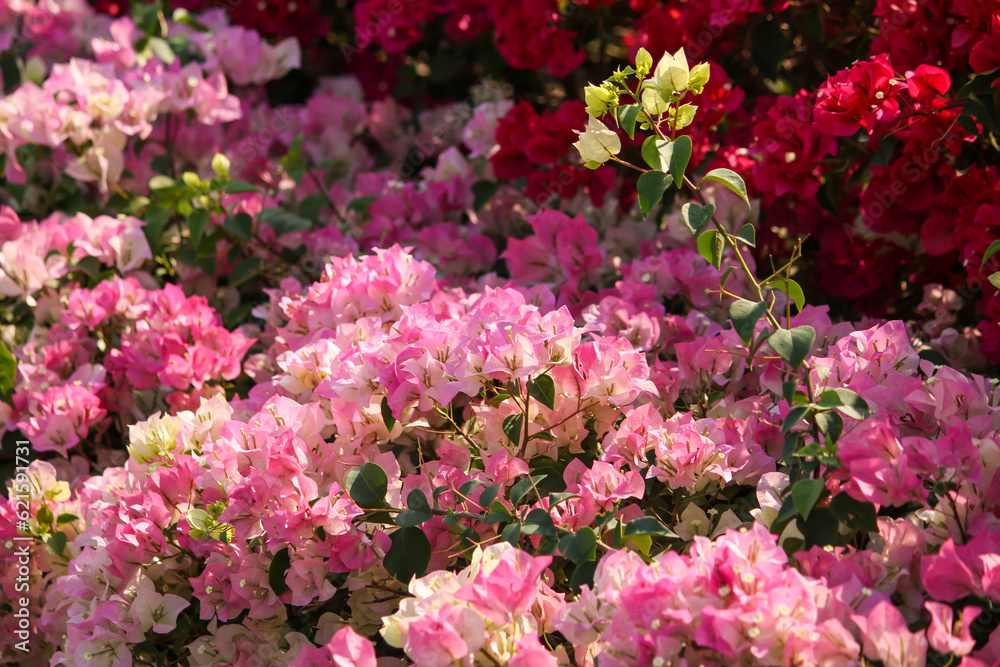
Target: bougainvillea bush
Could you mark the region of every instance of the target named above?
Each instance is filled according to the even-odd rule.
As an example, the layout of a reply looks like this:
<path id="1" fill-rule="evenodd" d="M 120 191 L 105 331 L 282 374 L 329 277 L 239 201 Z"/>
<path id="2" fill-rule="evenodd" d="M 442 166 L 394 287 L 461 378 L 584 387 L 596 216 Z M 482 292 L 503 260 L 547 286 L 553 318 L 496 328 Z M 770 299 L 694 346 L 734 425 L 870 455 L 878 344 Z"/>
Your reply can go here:
<path id="1" fill-rule="evenodd" d="M 999 2 L 980 1 L 584 0 L 365 0 L 360 2 L 0 0 L 0 431 L 6 496 L 0 506 L 0 663 L 9 665 L 456 666 L 575 666 L 976 667 L 1000 665 L 1000 232 Z"/>

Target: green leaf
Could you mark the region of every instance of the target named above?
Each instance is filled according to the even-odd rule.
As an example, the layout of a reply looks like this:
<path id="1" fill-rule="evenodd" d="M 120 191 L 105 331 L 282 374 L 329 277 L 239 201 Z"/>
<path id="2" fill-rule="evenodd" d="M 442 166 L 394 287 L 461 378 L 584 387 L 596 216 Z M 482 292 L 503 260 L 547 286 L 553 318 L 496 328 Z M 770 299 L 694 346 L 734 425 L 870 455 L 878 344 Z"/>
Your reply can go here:
<path id="1" fill-rule="evenodd" d="M 554 408 L 555 389 L 553 380 L 549 375 L 544 374 L 528 381 L 527 386 L 528 394 L 537 400 L 543 405 L 550 409 Z"/>
<path id="2" fill-rule="evenodd" d="M 188 218 L 188 228 L 191 242 L 196 248 L 199 244 L 207 224 L 210 216 L 208 209 L 195 209 Z"/>
<path id="3" fill-rule="evenodd" d="M 735 234 L 735 238 L 742 241 L 751 247 L 755 247 L 755 229 L 752 224 L 747 223 L 742 226 L 739 231 Z"/>
<path id="4" fill-rule="evenodd" d="M 799 527 L 805 538 L 805 548 L 810 548 L 814 546 L 824 546 L 836 544 L 838 540 L 839 524 L 834 515 L 828 507 L 817 507 L 810 514 L 809 518 L 799 523 Z"/>
<path id="5" fill-rule="evenodd" d="M 791 490 L 792 499 L 799 513 L 807 521 L 813 508 L 825 489 L 825 484 L 823 479 L 802 479 L 793 484 Z"/>
<path id="6" fill-rule="evenodd" d="M 354 211 L 363 217 L 367 217 L 369 213 L 369 209 L 372 203 L 376 201 L 376 197 L 360 197 L 353 200 L 348 204 L 347 209 L 350 211 Z"/>
<path id="7" fill-rule="evenodd" d="M 264 222 L 274 229 L 277 235 L 280 236 L 287 233 L 306 230 L 312 227 L 312 222 L 307 219 L 293 213 L 287 212 L 283 212 L 279 214 L 268 218 Z"/>
<path id="8" fill-rule="evenodd" d="M 812 408 L 808 405 L 796 405 L 787 413 L 782 425 L 782 435 L 787 436 L 791 430 L 796 425 L 807 415 Z"/>
<path id="9" fill-rule="evenodd" d="M 712 181 L 720 183 L 739 195 L 749 207 L 750 205 L 745 184 L 742 178 L 735 172 L 729 169 L 724 168 L 720 168 L 711 171 L 705 175 L 702 181 L 702 187 L 705 181 Z"/>
<path id="10" fill-rule="evenodd" d="M 637 184 L 637 189 L 638 199 L 643 218 L 647 217 L 650 211 L 660 202 L 665 191 L 669 187 L 670 181 L 669 175 L 661 171 L 654 170 L 643 173 L 639 178 Z"/>
<path id="11" fill-rule="evenodd" d="M 577 566 L 574 570 L 570 580 L 570 584 L 574 591 L 579 592 L 582 586 L 587 585 L 592 587 L 596 569 L 598 562 L 596 560 L 585 562 Z"/>
<path id="12" fill-rule="evenodd" d="M 480 180 L 472 184 L 471 188 L 474 195 L 474 200 L 473 209 L 478 211 L 495 195 L 499 188 L 499 183 L 485 180 Z"/>
<path id="13" fill-rule="evenodd" d="M 61 557 L 65 556 L 64 551 L 68 541 L 66 533 L 61 531 L 55 531 L 55 532 L 48 534 L 43 537 L 43 541 L 52 549 L 55 554 Z"/>
<path id="14" fill-rule="evenodd" d="M 224 223 L 224 228 L 231 233 L 244 240 L 249 241 L 253 238 L 253 228 L 254 224 L 253 219 L 247 212 L 240 212 L 227 218 Z"/>
<path id="15" fill-rule="evenodd" d="M 502 488 L 503 484 L 496 484 L 488 487 L 483 490 L 478 500 L 479 505 L 484 508 L 486 508 L 490 506 Z"/>
<path id="16" fill-rule="evenodd" d="M 697 248 L 700 255 L 706 259 L 709 263 L 717 268 L 721 267 L 725 245 L 724 238 L 714 230 L 707 230 L 698 239 L 697 244 Z"/>
<path id="17" fill-rule="evenodd" d="M 657 146 L 658 138 L 654 135 L 650 135 L 643 143 L 641 149 L 641 153 L 644 160 L 649 167 L 654 170 L 661 170 L 661 166 L 659 153 Z"/>
<path id="18" fill-rule="evenodd" d="M 800 366 L 809 352 L 816 336 L 815 331 L 810 325 L 796 327 L 790 330 L 780 329 L 770 335 L 768 342 L 774 352 L 796 369 Z"/>
<path id="19" fill-rule="evenodd" d="M 509 493 L 509 497 L 512 504 L 515 507 L 527 501 L 534 492 L 539 483 L 547 477 L 547 474 L 540 474 L 523 479 L 512 486 Z"/>
<path id="20" fill-rule="evenodd" d="M 774 279 L 766 284 L 773 289 L 779 290 L 785 292 L 792 300 L 800 312 L 805 308 L 805 298 L 804 293 L 801 287 L 796 281 L 789 279 L 782 278 L 780 279 Z"/>
<path id="21" fill-rule="evenodd" d="M 391 409 L 388 404 L 387 396 L 384 396 L 381 403 L 381 414 L 388 431 L 391 431 L 397 422 L 392 413 Z"/>
<path id="22" fill-rule="evenodd" d="M 386 506 L 385 498 L 387 491 L 388 478 L 386 474 L 382 468 L 376 464 L 369 462 L 357 468 L 352 469 L 345 475 L 345 485 L 352 500 L 362 509 L 378 509 Z"/>
<path id="23" fill-rule="evenodd" d="M 154 206 L 149 209 L 143 217 L 145 223 L 143 230 L 153 254 L 158 254 L 160 251 L 163 233 L 173 213 L 170 209 L 160 206 Z"/>
<path id="24" fill-rule="evenodd" d="M 429 564 L 432 551 L 431 545 L 425 533 L 419 527 L 405 527 L 395 531 L 390 535 L 391 545 L 384 559 L 383 563 L 387 571 L 399 581 L 408 584 L 413 577 L 419 577 L 424 575 Z"/>
<path id="25" fill-rule="evenodd" d="M 995 254 L 1000 250 L 1000 239 L 992 242 L 985 252 L 982 260 L 984 264 Z"/>
<path id="26" fill-rule="evenodd" d="M 299 215 L 315 224 L 319 222 L 319 216 L 323 209 L 329 204 L 329 200 L 327 196 L 323 194 L 315 194 L 305 197 L 299 204 L 298 209 Z"/>
<path id="27" fill-rule="evenodd" d="M 877 523 L 877 510 L 871 502 L 857 500 L 845 492 L 841 492 L 831 500 L 829 508 L 838 519 L 849 526 L 865 532 L 873 532 L 878 530 Z"/>
<path id="28" fill-rule="evenodd" d="M 596 559 L 596 554 L 597 536 L 593 529 L 585 526 L 574 534 L 568 534 L 559 540 L 559 550 L 565 558 L 578 565 L 588 561 Z"/>
<path id="29" fill-rule="evenodd" d="M 223 321 L 224 325 L 227 329 L 232 330 L 247 321 L 248 317 L 255 306 L 254 302 L 245 302 L 223 314 Z"/>
<path id="30" fill-rule="evenodd" d="M 17 365 L 17 360 L 7 348 L 4 343 L 0 340 L 0 396 L 7 400 L 13 393 L 15 384 Z"/>
<path id="31" fill-rule="evenodd" d="M 790 407 L 795 402 L 794 399 L 798 385 L 798 379 L 793 379 L 783 382 L 782 387 L 782 395 Z"/>
<path id="32" fill-rule="evenodd" d="M 72 523 L 80 519 L 76 515 L 68 513 L 61 513 L 56 519 L 57 525 L 68 523 Z"/>
<path id="33" fill-rule="evenodd" d="M 766 303 L 762 301 L 756 303 L 741 299 L 734 302 L 729 308 L 729 316 L 733 324 L 736 331 L 745 344 L 749 346 L 752 341 L 755 327 L 761 316 L 765 313 L 767 308 Z"/>
<path id="34" fill-rule="evenodd" d="M 989 282 L 996 288 L 1000 289 L 1000 271 L 991 274 L 988 278 Z"/>
<path id="35" fill-rule="evenodd" d="M 698 237 L 705 228 L 711 221 L 716 209 L 714 205 L 699 206 L 691 203 L 687 203 L 682 206 L 681 213 L 682 219 L 694 237 Z"/>
<path id="36" fill-rule="evenodd" d="M 649 516 L 644 516 L 631 521 L 625 526 L 624 535 L 626 537 L 642 535 L 654 535 L 677 538 L 678 536 L 655 517 Z"/>
<path id="37" fill-rule="evenodd" d="M 557 530 L 548 511 L 542 508 L 535 508 L 530 511 L 524 521 L 522 528 L 522 534 L 530 536 L 535 535 L 542 535 L 552 537 L 557 536 Z"/>
<path id="38" fill-rule="evenodd" d="M 503 421 L 502 427 L 505 434 L 513 444 L 520 446 L 522 437 L 523 421 L 523 414 L 518 413 L 507 417 Z"/>
<path id="39" fill-rule="evenodd" d="M 224 192 L 228 194 L 233 194 L 254 193 L 259 192 L 259 188 L 251 183 L 240 181 L 235 181 L 230 183 L 224 187 Z"/>
<path id="40" fill-rule="evenodd" d="M 509 510 L 501 502 L 497 501 L 491 504 L 489 512 L 484 520 L 485 524 L 493 524 L 505 522 L 512 520 L 513 516 Z"/>
<path id="41" fill-rule="evenodd" d="M 837 442 L 843 430 L 844 425 L 844 421 L 840 414 L 834 411 L 819 412 L 815 416 L 817 426 L 822 433 L 826 435 L 829 441 Z"/>
<path id="42" fill-rule="evenodd" d="M 627 105 L 618 107 L 617 114 L 622 127 L 628 134 L 630 138 L 634 139 L 634 132 L 636 121 L 642 109 L 640 105 L 637 104 L 633 105 Z"/>
<path id="43" fill-rule="evenodd" d="M 520 538 L 521 528 L 521 524 L 514 522 L 505 527 L 501 533 L 501 540 L 510 544 L 516 547 Z"/>
<path id="44" fill-rule="evenodd" d="M 234 266 L 229 276 L 228 283 L 230 287 L 235 287 L 251 279 L 258 274 L 263 268 L 263 260 L 258 257 L 250 257 L 242 260 Z"/>
<path id="45" fill-rule="evenodd" d="M 672 154 L 669 163 L 669 171 L 674 180 L 675 185 L 679 188 L 682 187 L 684 175 L 693 151 L 692 139 L 689 136 L 683 135 L 678 137 L 672 142 L 673 146 Z"/>
<path id="46" fill-rule="evenodd" d="M 867 418 L 870 414 L 870 409 L 866 401 L 855 392 L 845 388 L 834 388 L 824 392 L 818 403 L 824 407 L 836 408 L 844 414 L 855 419 L 862 420 Z"/>
<path id="47" fill-rule="evenodd" d="M 288 547 L 285 547 L 274 555 L 268 570 L 268 582 L 270 587 L 276 595 L 280 595 L 286 591 L 290 590 L 286 582 L 286 573 L 290 566 L 290 556 Z"/>
<path id="48" fill-rule="evenodd" d="M 418 525 L 433 518 L 433 513 L 425 495 L 420 489 L 415 489 L 408 494 L 407 499 L 407 509 L 398 514 L 395 522 L 398 527 L 409 527 Z"/>

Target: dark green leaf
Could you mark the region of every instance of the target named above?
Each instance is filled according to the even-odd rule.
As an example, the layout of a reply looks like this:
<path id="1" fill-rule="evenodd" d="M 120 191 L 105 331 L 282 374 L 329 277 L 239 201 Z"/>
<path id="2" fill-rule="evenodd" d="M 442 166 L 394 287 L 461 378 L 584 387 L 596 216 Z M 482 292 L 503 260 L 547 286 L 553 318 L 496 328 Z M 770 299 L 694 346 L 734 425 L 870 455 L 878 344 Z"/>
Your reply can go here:
<path id="1" fill-rule="evenodd" d="M 80 519 L 76 515 L 68 513 L 61 513 L 56 519 L 57 525 L 68 523 L 72 523 Z"/>
<path id="2" fill-rule="evenodd" d="M 637 193 L 641 211 L 643 218 L 647 217 L 652 209 L 660 202 L 665 191 L 669 187 L 670 181 L 669 175 L 661 171 L 654 170 L 643 173 L 639 178 L 637 184 Z"/>
<path id="3" fill-rule="evenodd" d="M 381 403 L 381 413 L 388 432 L 391 431 L 397 422 L 392 413 L 391 409 L 388 404 L 387 396 L 384 396 Z"/>
<path id="4" fill-rule="evenodd" d="M 734 329 L 747 346 L 752 341 L 755 327 L 761 316 L 765 313 L 767 308 L 766 303 L 762 301 L 755 303 L 742 299 L 736 301 L 729 306 L 729 316 L 734 325 Z"/>
<path id="5" fill-rule="evenodd" d="M 551 377 L 547 374 L 543 374 L 533 379 L 529 380 L 527 384 L 528 394 L 537 400 L 543 405 L 550 409 L 554 409 L 555 390 L 554 383 Z"/>
<path id="6" fill-rule="evenodd" d="M 413 577 L 419 577 L 424 575 L 429 564 L 432 551 L 431 544 L 424 532 L 419 527 L 405 527 L 395 531 L 390 535 L 391 545 L 384 559 L 383 563 L 387 571 L 399 581 L 408 584 Z"/>
<path id="7" fill-rule="evenodd" d="M 143 217 L 145 223 L 143 230 L 151 249 L 154 255 L 159 253 L 161 246 L 163 233 L 172 215 L 172 210 L 159 206 L 154 206 L 149 209 Z"/>
<path id="8" fill-rule="evenodd" d="M 270 587 L 276 595 L 280 595 L 289 589 L 286 580 L 286 573 L 290 566 L 290 556 L 288 547 L 285 547 L 274 555 L 268 570 L 268 582 Z"/>
<path id="9" fill-rule="evenodd" d="M 300 216 L 314 223 L 318 223 L 320 214 L 325 207 L 329 205 L 329 198 L 324 194 L 314 194 L 306 197 L 299 203 L 298 211 Z"/>
<path id="10" fill-rule="evenodd" d="M 717 182 L 725 186 L 740 196 L 749 207 L 749 200 L 745 184 L 742 178 L 735 172 L 729 169 L 724 168 L 720 168 L 711 171 L 705 175 L 702 182 L 702 187 L 705 181 L 712 181 Z"/>
<path id="11" fill-rule="evenodd" d="M 515 507 L 527 501 L 534 492 L 539 483 L 549 475 L 541 474 L 526 478 L 518 482 L 511 487 L 509 494 L 511 502 Z"/>
<path id="12" fill-rule="evenodd" d="M 684 175 L 693 151 L 692 139 L 689 136 L 683 135 L 676 138 L 673 142 L 673 149 L 669 165 L 669 171 L 677 187 L 681 188 L 683 181 Z"/>
<path id="13" fill-rule="evenodd" d="M 644 535 L 653 535 L 677 538 L 678 536 L 655 517 L 648 516 L 644 516 L 631 521 L 626 525 L 623 533 L 625 537 Z"/>
<path id="14" fill-rule="evenodd" d="M 258 188 L 250 183 L 239 181 L 235 181 L 225 186 L 224 191 L 228 194 L 234 194 L 253 193 L 260 192 Z"/>
<path id="15" fill-rule="evenodd" d="M 828 507 L 818 507 L 811 512 L 809 518 L 799 523 L 799 527 L 805 538 L 805 547 L 834 545 L 838 542 L 839 522 Z"/>
<path id="16" fill-rule="evenodd" d="M 386 474 L 382 468 L 376 464 L 369 462 L 348 472 L 345 477 L 345 485 L 352 500 L 362 509 L 374 509 L 386 507 L 385 499 L 388 481 Z"/>
<path id="17" fill-rule="evenodd" d="M 52 549 L 55 554 L 61 557 L 65 556 L 64 551 L 68 540 L 66 533 L 59 531 L 55 531 L 55 532 L 45 535 L 43 539 L 46 544 Z"/>
<path id="18" fill-rule="evenodd" d="M 511 523 L 502 530 L 501 535 L 501 540 L 510 544 L 516 547 L 520 538 L 521 528 L 521 523 Z"/>
<path id="19" fill-rule="evenodd" d="M 279 236 L 292 232 L 302 231 L 312 227 L 312 222 L 298 215 L 288 212 L 283 212 L 278 215 L 269 218 L 265 221 L 276 233 Z"/>
<path id="20" fill-rule="evenodd" d="M 1000 240 L 996 240 L 991 243 L 985 252 L 982 260 L 984 264 L 995 254 L 1000 250 Z"/>
<path id="21" fill-rule="evenodd" d="M 502 427 L 505 434 L 512 443 L 519 446 L 521 444 L 523 424 L 523 414 L 519 414 L 510 415 L 503 420 Z"/>
<path id="22" fill-rule="evenodd" d="M 195 209 L 188 218 L 188 227 L 190 239 L 193 246 L 197 247 L 200 243 L 204 231 L 207 225 L 210 215 L 209 211 L 205 209 Z"/>
<path id="23" fill-rule="evenodd" d="M 574 570 L 570 580 L 570 585 L 575 591 L 579 591 L 582 586 L 587 585 L 592 587 L 597 564 L 597 560 L 587 561 L 577 566 Z"/>
<path id="24" fill-rule="evenodd" d="M 855 419 L 862 420 L 867 418 L 870 414 L 870 409 L 866 401 L 855 392 L 849 389 L 843 388 L 836 388 L 825 391 L 818 402 L 820 406 L 835 408 L 844 414 Z"/>
<path id="25" fill-rule="evenodd" d="M 750 37 L 752 58 L 763 76 L 769 79 L 773 79 L 777 76 L 778 68 L 785 56 L 788 46 L 788 41 L 780 20 L 773 18 L 760 22 L 751 30 Z"/>
<path id="26" fill-rule="evenodd" d="M 739 239 L 751 247 L 755 247 L 755 229 L 752 224 L 747 223 L 742 226 L 739 231 L 735 234 L 735 238 Z"/>
<path id="27" fill-rule="evenodd" d="M 825 484 L 823 479 L 802 479 L 794 483 L 791 488 L 791 493 L 793 501 L 799 513 L 807 521 L 813 508 L 825 489 Z"/>
<path id="28" fill-rule="evenodd" d="M 596 556 L 597 535 L 590 527 L 583 527 L 575 534 L 568 534 L 559 540 L 559 549 L 563 556 L 572 562 L 578 565 L 587 561 L 594 560 Z"/>
<path id="29" fill-rule="evenodd" d="M 232 270 L 228 279 L 228 283 L 230 287 L 235 287 L 251 279 L 258 274 L 263 268 L 263 260 L 258 257 L 251 257 L 240 261 Z"/>
<path id="30" fill-rule="evenodd" d="M 495 195 L 499 188 L 499 183 L 485 180 L 480 180 L 472 184 L 471 188 L 474 195 L 474 200 L 473 209 L 478 211 Z"/>
<path id="31" fill-rule="evenodd" d="M 483 490 L 478 500 L 478 504 L 485 509 L 491 505 L 499 492 L 502 488 L 503 484 L 496 484 L 488 487 Z"/>
<path id="32" fill-rule="evenodd" d="M 873 532 L 878 530 L 877 523 L 877 510 L 871 502 L 857 500 L 845 492 L 841 492 L 831 500 L 829 508 L 840 521 L 853 528 L 867 532 Z"/>
<path id="33" fill-rule="evenodd" d="M 774 352 L 796 369 L 801 365 L 811 348 L 816 336 L 815 331 L 811 326 L 806 325 L 787 330 L 781 328 L 770 335 L 768 342 Z"/>
<path id="34" fill-rule="evenodd" d="M 497 501 L 492 503 L 489 512 L 484 520 L 485 524 L 494 524 L 510 521 L 514 518 L 509 509 L 508 510 L 501 502 Z"/>
<path id="35" fill-rule="evenodd" d="M 810 412 L 811 408 L 807 405 L 795 405 L 787 414 L 782 427 L 782 435 L 787 436 L 792 429 Z"/>
<path id="36" fill-rule="evenodd" d="M 790 407 L 794 402 L 794 398 L 798 385 L 798 379 L 793 379 L 783 382 L 782 387 L 782 395 Z"/>
<path id="37" fill-rule="evenodd" d="M 535 508 L 530 511 L 524 521 L 522 528 L 522 534 L 530 536 L 535 535 L 543 535 L 552 537 L 557 535 L 557 530 L 548 511 L 541 508 Z"/>
<path id="38" fill-rule="evenodd" d="M 830 441 L 836 442 L 839 438 L 843 430 L 844 422 L 840 414 L 834 411 L 828 411 L 826 412 L 821 412 L 815 415 L 817 426 L 822 433 L 825 434 Z"/>
<path id="39" fill-rule="evenodd" d="M 357 212 L 360 215 L 365 217 L 368 216 L 369 209 L 372 203 L 374 203 L 376 199 L 375 197 L 360 197 L 351 201 L 348 205 L 348 210 Z"/>
<path id="40" fill-rule="evenodd" d="M 249 241 L 253 238 L 253 218 L 248 214 L 244 212 L 239 212 L 225 220 L 224 226 L 227 231 L 244 240 Z"/>
<path id="41" fill-rule="evenodd" d="M 710 222 L 716 210 L 714 205 L 710 204 L 704 206 L 700 206 L 690 203 L 686 203 L 681 208 L 682 219 L 695 238 L 699 237 L 701 233 Z"/>

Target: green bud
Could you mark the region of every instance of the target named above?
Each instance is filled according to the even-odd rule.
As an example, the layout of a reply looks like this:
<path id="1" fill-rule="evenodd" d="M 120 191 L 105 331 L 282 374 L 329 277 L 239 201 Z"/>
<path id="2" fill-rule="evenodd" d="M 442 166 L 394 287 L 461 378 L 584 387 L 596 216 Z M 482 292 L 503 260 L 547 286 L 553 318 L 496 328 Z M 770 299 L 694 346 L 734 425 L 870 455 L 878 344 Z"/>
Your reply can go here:
<path id="1" fill-rule="evenodd" d="M 229 159 L 224 154 L 216 153 L 211 162 L 211 167 L 217 175 L 224 178 L 228 178 L 230 174 L 230 168 L 231 164 Z"/>
<path id="2" fill-rule="evenodd" d="M 690 69 L 689 88 L 692 93 L 696 94 L 700 94 L 709 80 L 710 76 L 710 67 L 708 63 L 701 63 Z"/>
<path id="3" fill-rule="evenodd" d="M 602 115 L 607 112 L 610 106 L 617 104 L 618 98 L 617 93 L 602 86 L 588 85 L 585 89 L 585 101 L 587 106 L 586 113 L 596 117 Z"/>
<path id="4" fill-rule="evenodd" d="M 199 176 L 196 173 L 188 171 L 183 173 L 182 178 L 183 181 L 188 187 L 195 188 L 199 187 L 201 183 Z"/>
<path id="5" fill-rule="evenodd" d="M 645 77 L 649 72 L 652 69 L 653 61 L 651 56 L 645 48 L 640 48 L 636 56 L 635 63 L 638 77 Z"/>

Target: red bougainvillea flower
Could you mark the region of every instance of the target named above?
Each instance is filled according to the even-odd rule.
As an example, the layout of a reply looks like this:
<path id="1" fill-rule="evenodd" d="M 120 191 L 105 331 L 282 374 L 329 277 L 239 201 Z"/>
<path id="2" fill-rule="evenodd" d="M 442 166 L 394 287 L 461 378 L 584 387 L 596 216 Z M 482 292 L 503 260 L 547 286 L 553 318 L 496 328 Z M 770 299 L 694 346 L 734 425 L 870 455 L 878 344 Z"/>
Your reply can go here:
<path id="1" fill-rule="evenodd" d="M 837 136 L 852 136 L 863 126 L 871 136 L 878 122 L 890 122 L 898 117 L 900 112 L 897 97 L 903 84 L 894 79 L 894 72 L 886 55 L 881 54 L 868 61 L 857 63 L 850 68 L 839 72 L 828 80 L 818 91 L 814 119 L 822 131 Z"/>

